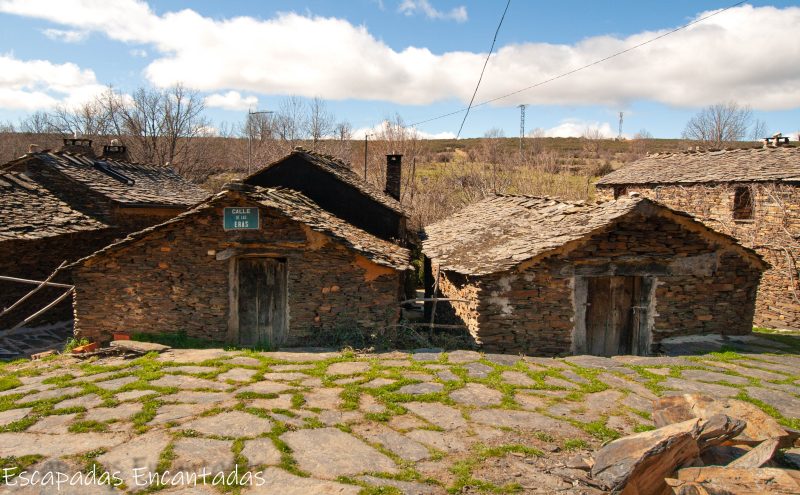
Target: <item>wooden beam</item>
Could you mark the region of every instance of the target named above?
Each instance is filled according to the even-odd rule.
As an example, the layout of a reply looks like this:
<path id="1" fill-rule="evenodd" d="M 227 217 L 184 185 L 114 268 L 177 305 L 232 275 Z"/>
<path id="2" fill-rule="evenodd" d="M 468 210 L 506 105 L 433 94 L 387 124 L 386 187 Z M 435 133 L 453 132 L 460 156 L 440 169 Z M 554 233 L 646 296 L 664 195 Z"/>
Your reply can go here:
<path id="1" fill-rule="evenodd" d="M 62 301 L 67 297 L 72 294 L 75 288 L 70 288 L 60 296 L 43 308 L 27 318 L 9 330 L 7 331 L 10 332 L 19 328 L 32 321 L 52 308 Z"/>
<path id="2" fill-rule="evenodd" d="M 26 279 L 19 278 L 6 276 L 0 276 L 0 281 L 6 281 L 22 283 L 37 285 L 43 283 L 43 281 Z M 66 288 L 73 288 L 72 285 L 50 282 L 43 284 L 51 287 Z"/>
<path id="3" fill-rule="evenodd" d="M 66 260 L 65 260 L 43 281 L 35 288 L 26 294 L 21 298 L 7 308 L 0 312 L 0 317 L 1 317 L 10 312 L 21 304 L 48 284 L 55 276 L 66 264 Z"/>

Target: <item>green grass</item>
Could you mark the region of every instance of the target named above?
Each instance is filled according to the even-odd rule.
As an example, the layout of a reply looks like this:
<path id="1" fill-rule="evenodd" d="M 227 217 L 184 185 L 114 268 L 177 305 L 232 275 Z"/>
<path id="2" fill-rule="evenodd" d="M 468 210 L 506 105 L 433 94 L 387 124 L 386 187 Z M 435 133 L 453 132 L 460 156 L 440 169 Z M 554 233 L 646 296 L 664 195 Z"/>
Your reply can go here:
<path id="1" fill-rule="evenodd" d="M 131 334 L 131 339 L 136 341 L 156 343 L 179 349 L 196 349 L 219 348 L 225 348 L 225 342 L 194 338 L 189 336 L 183 331 L 174 333 L 143 333 L 139 332 Z"/>
<path id="2" fill-rule="evenodd" d="M 27 456 L 15 457 L 13 456 L 0 458 L 0 469 L 4 474 L 4 476 L 0 476 L 0 484 L 4 484 L 5 480 L 10 480 L 17 476 L 31 466 L 43 459 L 43 456 L 39 455 L 25 455 Z"/>
<path id="3" fill-rule="evenodd" d="M 0 391 L 4 391 L 12 389 L 22 385 L 21 381 L 15 376 L 8 375 L 0 377 Z"/>

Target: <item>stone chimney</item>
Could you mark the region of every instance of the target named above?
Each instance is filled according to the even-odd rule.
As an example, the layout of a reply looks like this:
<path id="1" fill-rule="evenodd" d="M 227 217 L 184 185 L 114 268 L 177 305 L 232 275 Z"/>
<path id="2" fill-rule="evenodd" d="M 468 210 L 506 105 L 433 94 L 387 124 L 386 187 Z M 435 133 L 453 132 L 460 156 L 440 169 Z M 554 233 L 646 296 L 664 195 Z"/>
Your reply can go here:
<path id="1" fill-rule="evenodd" d="M 387 159 L 386 178 L 385 192 L 392 197 L 399 201 L 400 199 L 402 171 L 402 155 L 398 154 L 386 155 Z"/>
<path id="2" fill-rule="evenodd" d="M 129 153 L 126 146 L 122 145 L 121 141 L 117 139 L 112 139 L 109 145 L 104 145 L 103 148 L 102 158 L 126 162 L 130 161 Z"/>
<path id="3" fill-rule="evenodd" d="M 789 137 L 787 136 L 785 137 L 779 132 L 773 135 L 772 137 L 768 137 L 764 138 L 764 148 L 771 147 L 779 147 L 785 144 L 789 144 Z"/>
<path id="4" fill-rule="evenodd" d="M 76 138 L 63 138 L 63 146 L 60 151 L 84 155 L 91 158 L 96 157 L 92 146 L 92 139 Z"/>

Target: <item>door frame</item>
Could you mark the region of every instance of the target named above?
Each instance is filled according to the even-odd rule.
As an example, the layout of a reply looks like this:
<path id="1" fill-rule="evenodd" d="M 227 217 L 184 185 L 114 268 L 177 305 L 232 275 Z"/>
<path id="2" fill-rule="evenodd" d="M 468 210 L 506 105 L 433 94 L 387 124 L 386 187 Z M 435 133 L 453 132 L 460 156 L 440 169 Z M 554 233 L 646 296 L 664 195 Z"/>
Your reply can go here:
<path id="1" fill-rule="evenodd" d="M 259 254 L 250 253 L 237 256 L 233 256 L 228 259 L 228 326 L 226 336 L 226 344 L 239 346 L 239 260 L 245 258 L 263 258 L 272 259 L 283 262 L 286 268 L 284 273 L 285 279 L 283 284 L 286 295 L 283 299 L 284 305 L 283 312 L 284 316 L 283 321 L 284 330 L 283 334 L 288 336 L 289 330 L 289 312 L 288 289 L 289 272 L 288 259 L 284 256 L 267 253 Z"/>
<path id="2" fill-rule="evenodd" d="M 652 342 L 652 335 L 655 313 L 655 291 L 657 283 L 657 277 L 650 275 L 631 275 L 640 277 L 641 281 L 639 297 L 639 301 L 633 307 L 634 311 L 632 324 L 631 349 L 632 355 L 649 355 Z M 588 276 L 574 276 L 571 280 L 572 284 L 574 318 L 571 351 L 574 356 L 589 353 L 587 335 L 586 318 L 588 298 Z"/>

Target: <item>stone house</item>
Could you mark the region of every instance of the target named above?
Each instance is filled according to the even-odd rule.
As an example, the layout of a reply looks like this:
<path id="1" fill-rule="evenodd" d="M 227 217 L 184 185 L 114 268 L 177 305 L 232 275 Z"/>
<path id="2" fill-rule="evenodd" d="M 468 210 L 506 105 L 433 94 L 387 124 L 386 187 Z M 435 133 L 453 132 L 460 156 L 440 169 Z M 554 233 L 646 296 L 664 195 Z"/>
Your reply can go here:
<path id="1" fill-rule="evenodd" d="M 27 154 L 0 167 L 4 177 L 0 199 L 0 275 L 33 280 L 43 280 L 64 261 L 73 262 L 133 232 L 171 218 L 207 197 L 208 192 L 184 179 L 170 168 L 129 162 L 125 147 L 117 144 L 104 146 L 102 156 L 95 155 L 90 139 L 64 139 L 64 148 L 55 152 L 33 150 Z M 0 280 L 0 309 L 7 307 L 35 286 Z M 0 322 L 0 329 L 12 325 L 42 307 L 41 303 L 51 291 L 44 290 L 34 299 L 27 301 L 18 314 L 8 315 Z M 72 313 L 67 304 L 46 315 L 45 319 L 69 319 Z M 64 273 L 58 281 L 69 281 L 68 274 Z"/>
<path id="2" fill-rule="evenodd" d="M 136 233 L 77 262 L 73 268 L 75 327 L 76 335 L 103 342 L 110 340 L 112 332 L 185 333 L 191 337 L 242 345 L 307 345 L 323 333 L 350 326 L 370 328 L 395 324 L 398 320 L 402 283 L 410 259 L 408 250 L 364 231 L 331 214 L 297 191 L 232 184 L 224 191 L 175 218 Z"/>
<path id="3" fill-rule="evenodd" d="M 445 308 L 469 329 L 476 342 L 487 351 L 536 355 L 589 354 L 602 355 L 630 354 L 645 355 L 655 351 L 664 338 L 707 333 L 742 335 L 751 332 L 756 290 L 766 263 L 753 251 L 683 214 L 644 198 L 624 198 L 599 204 L 589 204 L 526 196 L 494 196 L 474 204 L 441 221 L 424 228 L 423 249 L 433 275 L 426 292 L 450 299 Z"/>
<path id="4" fill-rule="evenodd" d="M 750 149 L 652 154 L 600 179 L 596 185 L 600 197 L 607 199 L 636 193 L 690 214 L 713 229 L 735 237 L 742 244 L 757 251 L 772 267 L 763 274 L 756 302 L 755 324 L 775 328 L 800 329 L 800 271 L 798 264 L 800 253 L 800 148 L 784 145 Z"/>
<path id="5" fill-rule="evenodd" d="M 356 173 L 345 163 L 331 156 L 325 155 L 298 147 L 288 155 L 252 174 L 243 181 L 247 184 L 264 187 L 282 187 L 299 191 L 327 211 L 361 229 L 382 239 L 406 245 L 408 240 L 407 215 L 400 203 L 402 164 L 402 155 L 387 155 L 386 185 L 383 191 L 373 186 Z"/>

